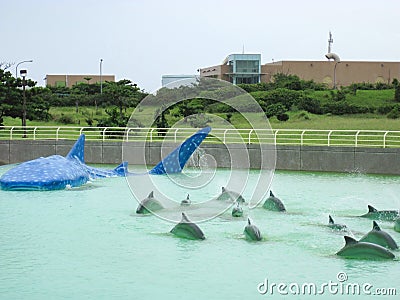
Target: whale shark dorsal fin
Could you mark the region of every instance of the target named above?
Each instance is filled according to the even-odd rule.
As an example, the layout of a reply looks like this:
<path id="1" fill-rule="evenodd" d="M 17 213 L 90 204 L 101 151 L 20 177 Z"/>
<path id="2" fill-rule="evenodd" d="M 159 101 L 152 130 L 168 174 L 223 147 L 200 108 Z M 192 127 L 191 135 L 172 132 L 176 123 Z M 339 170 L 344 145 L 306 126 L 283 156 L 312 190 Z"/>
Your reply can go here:
<path id="1" fill-rule="evenodd" d="M 181 222 L 188 223 L 190 223 L 190 221 L 184 212 L 182 212 L 182 217 Z"/>
<path id="2" fill-rule="evenodd" d="M 329 224 L 334 224 L 334 221 L 332 217 L 331 216 L 330 214 L 329 217 Z"/>
<path id="3" fill-rule="evenodd" d="M 151 192 L 148 196 L 148 198 L 154 198 L 154 193 L 152 190 Z"/>
<path id="4" fill-rule="evenodd" d="M 270 191 L 270 197 L 275 197 L 275 195 L 273 193 L 271 189 Z"/>
<path id="5" fill-rule="evenodd" d="M 353 238 L 349 236 L 344 236 L 345 242 L 346 242 L 346 246 L 353 244 L 357 244 L 358 242 Z"/>
<path id="6" fill-rule="evenodd" d="M 373 230 L 380 231 L 381 231 L 381 229 L 375 220 L 374 222 L 373 220 Z"/>
<path id="7" fill-rule="evenodd" d="M 189 195 L 188 193 L 186 200 L 190 200 Z"/>
<path id="8" fill-rule="evenodd" d="M 84 160 L 84 153 L 85 139 L 85 135 L 83 134 L 81 134 L 77 141 L 75 143 L 66 157 L 68 159 L 73 159 L 77 158 L 80 162 L 85 163 Z"/>
<path id="9" fill-rule="evenodd" d="M 372 206 L 370 205 L 368 205 L 368 210 L 370 213 L 373 212 L 377 212 L 378 210 Z"/>

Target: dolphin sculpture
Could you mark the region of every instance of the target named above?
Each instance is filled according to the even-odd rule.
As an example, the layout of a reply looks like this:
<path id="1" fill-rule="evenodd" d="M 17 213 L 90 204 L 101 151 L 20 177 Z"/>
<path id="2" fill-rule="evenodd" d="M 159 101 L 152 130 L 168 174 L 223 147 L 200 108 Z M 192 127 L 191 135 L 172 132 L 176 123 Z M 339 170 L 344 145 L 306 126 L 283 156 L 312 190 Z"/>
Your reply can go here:
<path id="1" fill-rule="evenodd" d="M 263 205 L 263 208 L 267 209 L 267 210 L 284 212 L 286 211 L 285 207 L 281 200 L 274 195 L 272 191 L 270 191 L 270 195 L 266 200 Z"/>
<path id="2" fill-rule="evenodd" d="M 254 241 L 261 241 L 262 239 L 262 237 L 260 231 L 257 226 L 251 223 L 250 218 L 248 218 L 248 223 L 245 227 L 244 232 L 244 234 L 247 240 Z"/>
<path id="3" fill-rule="evenodd" d="M 187 199 L 182 200 L 180 204 L 182 206 L 190 206 L 191 202 L 189 195 L 189 193 L 186 198 Z"/>
<path id="4" fill-rule="evenodd" d="M 229 190 L 224 187 L 222 187 L 222 189 L 221 193 L 217 198 L 217 200 L 229 201 L 236 202 L 245 203 L 245 200 L 239 193 L 232 191 Z"/>
<path id="5" fill-rule="evenodd" d="M 374 220 L 373 223 L 373 227 L 371 231 L 369 232 L 358 241 L 361 242 L 368 242 L 380 245 L 384 247 L 389 249 L 394 250 L 398 249 L 398 246 L 391 236 L 386 232 L 381 230 L 381 229 L 378 224 Z"/>
<path id="6" fill-rule="evenodd" d="M 395 255 L 390 251 L 382 246 L 375 244 L 367 242 L 359 242 L 352 238 L 348 236 L 344 236 L 345 242 L 345 246 L 335 254 L 346 258 L 361 259 L 370 259 L 374 260 L 381 259 L 394 259 Z"/>
<path id="7" fill-rule="evenodd" d="M 233 217 L 242 217 L 243 215 L 243 210 L 241 206 L 240 207 L 240 202 L 236 202 L 236 206 L 234 206 L 231 213 Z"/>
<path id="8" fill-rule="evenodd" d="M 400 214 L 398 210 L 386 210 L 378 211 L 377 209 L 370 205 L 368 205 L 368 213 L 361 215 L 361 217 L 370 218 L 370 219 L 388 221 L 394 221 L 397 219 L 396 218 L 400 217 Z"/>
<path id="9" fill-rule="evenodd" d="M 155 200 L 153 190 L 148 196 L 148 197 L 142 200 L 139 205 L 136 211 L 137 214 L 148 214 L 152 212 L 160 210 L 164 208 L 160 202 L 156 199 Z"/>
<path id="10" fill-rule="evenodd" d="M 400 232 L 400 217 L 396 219 L 395 222 L 394 229 L 396 232 Z"/>
<path id="11" fill-rule="evenodd" d="M 328 227 L 334 230 L 345 231 L 347 231 L 348 228 L 347 227 L 345 224 L 339 224 L 334 222 L 334 221 L 330 214 L 329 217 L 329 222 Z"/>
<path id="12" fill-rule="evenodd" d="M 78 139 L 66 157 L 55 155 L 35 159 L 30 161 L 24 162 L 9 170 L 0 177 L 0 189 L 7 190 L 59 190 L 68 187 L 78 187 L 93 179 L 107 177 L 126 176 L 135 174 L 128 172 L 128 163 L 124 162 L 112 170 L 103 169 L 90 167 L 85 164 L 84 157 L 85 136 L 83 133 Z M 185 164 L 192 154 L 206 137 L 211 129 L 209 126 L 198 131 L 186 140 L 148 172 L 150 174 L 157 174 L 176 173 L 181 172 Z"/>
<path id="13" fill-rule="evenodd" d="M 201 229 L 194 223 L 189 220 L 185 213 L 182 212 L 182 218 L 181 220 L 170 232 L 176 236 L 183 238 L 194 240 L 204 240 L 205 236 Z"/>

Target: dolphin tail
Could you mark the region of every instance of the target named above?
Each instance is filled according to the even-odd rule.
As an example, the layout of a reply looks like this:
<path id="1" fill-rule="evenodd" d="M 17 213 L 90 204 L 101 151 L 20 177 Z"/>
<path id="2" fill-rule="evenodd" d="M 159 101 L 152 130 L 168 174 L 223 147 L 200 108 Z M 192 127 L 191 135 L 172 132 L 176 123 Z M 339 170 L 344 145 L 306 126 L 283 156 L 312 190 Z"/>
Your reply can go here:
<path id="1" fill-rule="evenodd" d="M 80 162 L 84 164 L 84 153 L 85 139 L 85 135 L 83 134 L 81 134 L 77 141 L 75 143 L 66 157 L 68 159 L 72 159 L 77 158 Z"/>
<path id="2" fill-rule="evenodd" d="M 207 136 L 212 129 L 209 127 L 205 127 L 194 134 L 187 139 L 180 145 L 155 166 L 154 168 L 149 171 L 149 174 L 158 174 L 156 175 L 165 174 L 177 173 L 181 172 L 189 158 Z"/>

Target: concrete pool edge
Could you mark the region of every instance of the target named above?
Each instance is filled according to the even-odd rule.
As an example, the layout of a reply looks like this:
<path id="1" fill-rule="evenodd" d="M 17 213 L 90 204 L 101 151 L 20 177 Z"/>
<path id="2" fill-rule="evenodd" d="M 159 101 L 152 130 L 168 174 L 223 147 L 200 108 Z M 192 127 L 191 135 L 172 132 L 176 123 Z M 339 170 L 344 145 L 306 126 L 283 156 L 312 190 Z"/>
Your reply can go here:
<path id="1" fill-rule="evenodd" d="M 356 172 L 370 174 L 400 175 L 400 148 L 379 148 L 357 147 L 280 145 L 276 145 L 276 170 L 306 171 L 339 172 Z M 0 140 L 0 165 L 17 163 L 53 154 L 66 155 L 74 141 L 70 140 Z M 117 164 L 121 162 L 123 147 L 121 142 L 115 142 L 87 141 L 85 147 L 85 159 L 87 163 L 100 164 Z M 148 143 L 143 150 L 143 144 L 138 142 L 129 142 L 132 152 L 142 153 L 144 155 L 132 155 L 131 164 L 141 164 L 144 156 L 148 164 L 155 164 L 161 159 L 161 143 Z M 222 144 L 203 143 L 201 147 L 206 153 L 213 155 L 220 167 L 230 167 L 226 157 L 226 146 Z M 259 151 L 259 144 L 251 144 L 246 146 L 250 154 L 250 166 L 256 169 L 258 164 L 257 155 L 251 155 Z"/>

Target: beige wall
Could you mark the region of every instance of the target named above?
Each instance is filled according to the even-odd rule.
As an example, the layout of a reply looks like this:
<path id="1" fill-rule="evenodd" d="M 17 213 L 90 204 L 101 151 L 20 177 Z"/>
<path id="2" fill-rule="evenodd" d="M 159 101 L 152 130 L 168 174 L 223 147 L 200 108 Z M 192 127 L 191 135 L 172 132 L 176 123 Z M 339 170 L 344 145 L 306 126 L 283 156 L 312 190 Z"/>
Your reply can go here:
<path id="1" fill-rule="evenodd" d="M 81 83 L 89 83 L 89 84 L 100 83 L 100 75 L 46 75 L 46 85 L 49 86 L 56 86 L 58 82 L 59 83 L 65 83 L 66 86 L 71 87 L 76 84 Z M 115 80 L 115 75 L 102 75 L 102 82 L 109 81 L 114 82 Z M 88 82 L 85 78 L 85 77 L 89 77 L 91 78 Z"/>
<path id="2" fill-rule="evenodd" d="M 353 61 L 343 61 L 336 64 L 336 86 L 347 86 L 353 83 L 360 83 L 364 82 L 375 83 L 380 82 L 387 83 L 391 83 L 394 78 L 400 79 L 400 62 L 387 62 Z M 277 62 L 265 64 L 261 66 L 261 82 L 271 82 L 273 75 L 277 73 L 291 74 L 299 76 L 302 80 L 313 80 L 318 83 L 326 83 L 329 87 L 333 87 L 335 68 L 336 61 L 279 61 Z M 201 69 L 199 74 L 203 77 L 213 77 L 225 80 L 228 80 L 229 66 L 225 65 L 220 65 Z"/>
<path id="3" fill-rule="evenodd" d="M 375 83 L 380 82 L 387 83 L 391 83 L 394 78 L 400 79 L 400 62 L 373 62 L 351 61 L 343 61 L 336 64 L 336 86 L 347 86 L 353 83 L 359 83 L 364 82 Z M 277 73 L 294 74 L 305 80 L 313 80 L 320 83 L 327 83 L 331 88 L 333 85 L 336 61 L 283 61 L 281 62 L 262 65 L 262 73 L 265 73 L 266 83 L 270 80 L 272 75 Z"/>

